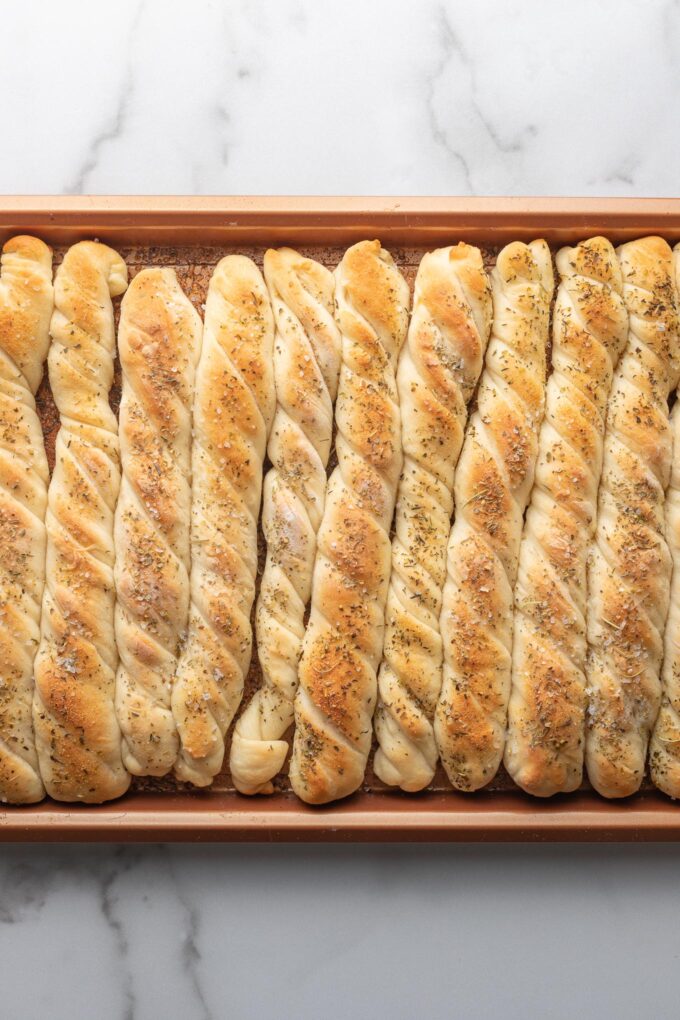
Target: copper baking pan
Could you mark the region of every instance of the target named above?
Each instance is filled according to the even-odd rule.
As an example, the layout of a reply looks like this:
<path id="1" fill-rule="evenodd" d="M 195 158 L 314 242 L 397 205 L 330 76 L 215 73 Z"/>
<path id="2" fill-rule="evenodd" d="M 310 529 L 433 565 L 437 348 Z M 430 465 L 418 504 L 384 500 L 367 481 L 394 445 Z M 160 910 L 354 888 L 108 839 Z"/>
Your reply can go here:
<path id="1" fill-rule="evenodd" d="M 479 243 L 491 261 L 498 247 L 510 240 L 544 236 L 553 246 L 603 232 L 614 242 L 657 232 L 673 243 L 680 240 L 680 199 L 432 198 L 0 197 L 0 243 L 17 231 L 35 233 L 54 246 L 57 260 L 64 246 L 84 237 L 96 237 L 119 246 L 133 273 L 146 263 L 175 264 L 184 287 L 198 306 L 203 300 L 212 265 L 229 250 L 243 250 L 260 259 L 264 246 L 289 243 L 300 247 L 333 265 L 346 245 L 365 237 L 379 236 L 412 278 L 422 249 L 463 240 Z M 171 780 L 141 781 L 123 799 L 100 807 L 56 804 L 47 800 L 37 806 L 0 811 L 0 838 L 9 841 L 182 841 L 257 840 L 318 841 L 440 841 L 680 840 L 680 807 L 648 787 L 625 802 L 606 802 L 586 787 L 575 794 L 542 802 L 522 794 L 502 775 L 488 791 L 469 796 L 448 790 L 437 780 L 432 791 L 414 796 L 384 790 L 369 773 L 364 790 L 342 803 L 323 808 L 305 807 L 283 789 L 269 798 L 251 799 L 236 795 L 225 772 L 210 791 L 180 790 Z M 49 447 L 55 424 L 48 390 L 44 384 L 38 399 Z M 257 682 L 255 661 L 250 682 Z"/>

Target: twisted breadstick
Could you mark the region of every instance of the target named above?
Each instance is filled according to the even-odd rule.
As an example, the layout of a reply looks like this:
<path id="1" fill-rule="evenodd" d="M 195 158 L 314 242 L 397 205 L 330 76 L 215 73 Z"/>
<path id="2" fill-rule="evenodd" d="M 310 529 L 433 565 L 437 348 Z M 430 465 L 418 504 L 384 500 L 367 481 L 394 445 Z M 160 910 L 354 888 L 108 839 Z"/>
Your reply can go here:
<path id="1" fill-rule="evenodd" d="M 545 418 L 541 428 L 535 480 L 523 533 L 515 595 L 512 689 L 509 705 L 505 765 L 512 778 L 526 791 L 540 797 L 573 790 L 581 784 L 585 742 L 586 568 L 588 547 L 595 530 L 607 400 L 614 369 L 627 340 L 628 322 L 622 295 L 623 281 L 614 249 L 606 239 L 598 237 L 559 252 L 556 261 L 561 280 L 553 314 L 552 374 L 547 383 Z"/>
<path id="2" fill-rule="evenodd" d="M 651 778 L 658 788 L 673 798 L 680 798 L 680 555 L 680 401 L 676 401 L 671 417 L 671 424 L 673 435 L 673 460 L 670 486 L 666 495 L 666 532 L 673 563 L 670 603 L 664 638 L 664 655 L 662 671 L 662 692 L 661 705 L 650 742 L 649 763 Z"/>
<path id="3" fill-rule="evenodd" d="M 404 461 L 397 497 L 395 533 L 392 545 L 392 570 L 387 600 L 384 655 L 379 674 L 379 695 L 374 724 L 379 745 L 373 767 L 380 780 L 411 792 L 425 788 L 434 776 L 437 758 L 432 720 L 441 686 L 442 645 L 439 627 L 441 593 L 446 573 L 446 548 L 452 512 L 454 469 L 462 446 L 467 407 L 480 374 L 491 323 L 491 294 L 480 251 L 463 243 L 424 255 L 416 279 L 411 323 L 398 365 L 397 382 L 401 412 Z"/>
<path id="4" fill-rule="evenodd" d="M 336 411 L 338 464 L 329 481 L 325 508 L 318 535 L 310 618 L 304 640 L 295 705 L 296 727 L 290 771 L 291 786 L 300 798 L 311 803 L 324 803 L 353 793 L 363 780 L 372 734 L 371 720 L 376 696 L 376 674 L 382 651 L 385 606 L 390 568 L 390 528 L 402 459 L 395 372 L 408 321 L 409 288 L 391 257 L 376 241 L 364 241 L 349 248 L 336 271 L 336 297 L 342 342 L 342 359 Z"/>
<path id="5" fill-rule="evenodd" d="M 273 308 L 276 325 L 274 365 L 277 405 L 267 451 L 272 467 L 264 482 L 263 527 L 267 543 L 267 559 L 261 582 L 256 618 L 257 644 L 264 682 L 236 723 L 231 746 L 230 767 L 235 788 L 246 794 L 269 793 L 274 789 L 271 780 L 282 768 L 289 746 L 282 738 L 293 722 L 298 662 L 304 634 L 304 613 L 310 597 L 317 532 L 325 504 L 326 470 L 332 441 L 333 403 L 336 396 L 340 357 L 340 336 L 333 314 L 334 281 L 332 273 L 319 264 L 286 248 L 265 253 L 264 272 Z"/>
<path id="6" fill-rule="evenodd" d="M 676 394 L 676 401 L 671 416 L 673 457 L 670 484 L 666 493 L 665 508 L 665 533 L 672 559 L 672 574 L 669 609 L 664 636 L 664 652 L 661 676 L 662 684 L 661 705 L 650 742 L 649 763 L 651 778 L 657 787 L 673 798 L 680 798 L 680 396 Z M 680 244 L 674 248 L 674 264 L 676 291 L 680 295 Z"/>
<path id="7" fill-rule="evenodd" d="M 178 752 L 178 739 L 170 704 L 172 681 L 176 670 L 179 639 L 187 624 L 189 601 L 189 559 L 191 411 L 195 370 L 200 348 L 202 321 L 179 285 L 173 268 L 154 268 L 141 271 L 131 283 L 122 302 L 118 344 L 123 377 L 119 427 L 120 431 L 122 480 L 115 521 L 116 636 L 120 660 L 116 681 L 116 711 L 123 738 L 122 750 L 125 767 L 134 775 L 165 775 L 173 766 Z"/>
<path id="8" fill-rule="evenodd" d="M 192 458 L 191 599 L 187 639 L 179 660 L 171 702 L 181 746 L 174 770 L 178 778 L 200 786 L 208 786 L 223 764 L 225 736 L 240 701 L 251 654 L 250 614 L 254 598 L 257 563 L 257 523 L 262 489 L 262 465 L 275 402 L 272 362 L 274 323 L 264 280 L 252 260 L 241 256 L 227 256 L 216 267 L 210 283 L 206 305 L 202 349 L 196 375 Z"/>
<path id="9" fill-rule="evenodd" d="M 49 356 L 50 383 L 62 424 L 56 441 L 56 462 L 48 492 L 46 581 L 41 620 L 42 638 L 35 665 L 34 725 L 41 773 L 48 793 L 55 799 L 97 803 L 123 794 L 130 781 L 121 759 L 120 733 L 114 709 L 114 688 L 117 654 L 114 637 L 113 520 L 120 479 L 117 422 L 107 400 L 112 382 L 115 335 L 111 297 L 121 294 L 127 286 L 127 267 L 116 251 L 95 242 L 80 242 L 68 251 L 55 277 L 55 309 L 51 324 L 52 344 Z"/>
<path id="10" fill-rule="evenodd" d="M 47 498 L 48 468 L 41 427 L 36 413 L 34 395 L 40 382 L 49 343 L 49 324 L 53 306 L 52 253 L 44 243 L 35 238 L 23 236 L 12 238 L 3 246 L 0 285 L 0 800 L 4 803 L 35 803 L 45 795 L 39 772 L 31 712 L 33 689 L 33 663 L 40 635 L 39 622 L 45 574 L 45 514 Z"/>
<path id="11" fill-rule="evenodd" d="M 442 761 L 452 785 L 462 790 L 476 790 L 492 780 L 502 759 L 511 676 L 512 592 L 516 576 L 523 515 L 531 489 L 538 446 L 538 433 L 544 409 L 547 339 L 553 282 L 550 252 L 543 240 L 528 245 L 515 241 L 501 251 L 492 274 L 493 326 L 478 395 L 478 406 L 469 423 L 455 477 L 456 516 L 447 547 L 447 571 L 440 622 L 444 653 L 442 688 L 435 715 L 435 736 Z"/>
<path id="12" fill-rule="evenodd" d="M 630 317 L 628 345 L 614 377 L 607 418 L 602 479 L 599 493 L 597 529 L 588 576 L 588 654 L 586 671 L 589 699 L 586 762 L 590 783 L 605 797 L 623 797 L 635 792 L 642 782 L 649 736 L 659 708 L 662 638 L 669 602 L 671 559 L 664 533 L 664 492 L 669 480 L 672 450 L 667 400 L 678 379 L 680 339 L 671 250 L 663 239 L 650 237 L 625 244 L 618 250 L 624 282 L 624 298 Z"/>

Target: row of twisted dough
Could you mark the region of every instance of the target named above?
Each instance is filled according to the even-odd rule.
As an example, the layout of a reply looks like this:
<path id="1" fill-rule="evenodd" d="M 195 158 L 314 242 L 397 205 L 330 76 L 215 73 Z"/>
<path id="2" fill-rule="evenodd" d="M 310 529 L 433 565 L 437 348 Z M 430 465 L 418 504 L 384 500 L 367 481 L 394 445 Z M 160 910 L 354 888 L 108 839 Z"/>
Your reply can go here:
<path id="1" fill-rule="evenodd" d="M 366 431 L 391 420 L 386 400 L 379 420 L 361 390 L 350 390 L 358 350 L 378 350 L 383 395 L 394 401 L 390 363 L 396 333 L 377 329 L 352 269 L 360 262 L 351 251 L 337 272 L 343 353 L 338 410 L 338 467 L 332 476 L 318 540 L 310 621 L 303 641 L 290 776 L 294 791 L 307 802 L 322 803 L 353 793 L 363 780 L 369 746 L 369 721 L 376 694 L 375 667 L 383 634 L 379 608 L 386 602 L 384 650 L 378 688 L 375 771 L 386 783 L 415 791 L 429 784 L 438 754 L 454 787 L 476 790 L 493 778 L 505 753 L 506 765 L 519 784 L 539 796 L 573 789 L 581 783 L 585 750 L 590 781 L 605 796 L 622 796 L 639 788 L 661 690 L 658 675 L 670 575 L 663 525 L 664 490 L 668 480 L 667 399 L 676 382 L 678 347 L 677 301 L 670 248 L 657 237 L 627 244 L 617 254 L 606 239 L 596 238 L 557 254 L 560 285 L 553 322 L 552 375 L 545 385 L 553 275 L 546 243 L 512 244 L 500 253 L 492 274 L 493 328 L 472 418 L 462 440 L 467 403 L 478 376 L 489 327 L 482 265 L 465 245 L 432 254 L 420 264 L 410 329 L 396 377 L 404 461 L 397 491 L 391 572 L 386 564 L 386 509 L 394 498 L 395 449 L 383 428 L 380 445 L 391 455 L 378 461 Z M 677 698 L 671 662 L 679 642 L 671 620 L 666 633 L 663 704 L 652 745 L 652 778 L 669 792 Z M 450 515 L 452 485 L 456 503 L 442 594 L 442 553 Z M 632 421 L 639 427 L 623 459 L 617 445 Z M 656 502 L 656 534 L 649 535 L 650 491 Z M 601 640 L 602 628 L 615 625 L 618 638 Z M 649 364 L 643 343 L 658 357 Z M 345 405 L 343 380 L 353 399 Z M 359 361 L 365 379 L 370 360 Z M 589 648 L 586 656 L 586 590 Z"/>
<path id="2" fill-rule="evenodd" d="M 166 773 L 206 786 L 221 767 L 227 730 L 239 704 L 250 654 L 262 462 L 272 417 L 263 523 L 269 550 L 256 615 L 264 683 L 237 723 L 230 756 L 235 785 L 245 793 L 268 792 L 287 755 L 286 730 L 296 720 L 290 783 L 301 798 L 315 804 L 351 794 L 364 779 L 377 691 L 375 772 L 387 783 L 416 791 L 431 782 L 438 753 L 454 786 L 476 790 L 494 776 L 502 755 L 519 785 L 540 795 L 576 788 L 581 779 L 587 697 L 590 704 L 586 756 L 591 782 L 606 796 L 622 796 L 638 788 L 662 691 L 659 672 L 672 557 L 679 559 L 676 467 L 668 500 L 670 555 L 663 534 L 664 491 L 671 461 L 666 399 L 677 381 L 678 321 L 670 249 L 655 237 L 623 246 L 618 254 L 600 237 L 557 254 L 560 283 L 553 319 L 553 374 L 544 386 L 552 272 L 546 243 L 511 244 L 499 254 L 489 287 L 479 251 L 464 244 L 428 254 L 419 269 L 407 342 L 408 288 L 379 242 L 362 242 L 348 251 L 335 275 L 289 250 L 266 253 L 264 281 L 252 261 L 236 256 L 222 260 L 210 283 L 204 329 L 170 269 L 138 273 L 123 302 L 119 339 L 123 379 L 120 427 L 123 472 L 120 496 L 116 423 L 108 406 L 114 351 L 112 297 L 126 288 L 126 267 L 111 248 L 86 242 L 71 248 L 57 274 L 49 373 L 61 421 L 47 513 L 47 570 L 41 568 L 46 463 L 32 400 L 45 356 L 51 296 L 51 255 L 39 241 L 11 241 L 2 257 L 3 483 L 16 472 L 15 451 L 26 460 L 28 485 L 1 506 L 7 569 L 1 577 L 9 683 L 3 682 L 0 784 L 6 801 L 38 800 L 45 788 L 58 799 L 104 800 L 124 792 L 132 774 Z M 651 775 L 672 796 L 678 787 L 678 625 L 672 610 L 666 630 L 662 704 L 651 744 Z M 31 664 L 29 640 L 46 572 L 42 640 L 35 663 L 34 748 L 30 722 Z M 603 448 L 604 466 L 590 576 L 589 655 L 585 651 L 585 575 Z M 337 467 L 325 487 L 336 390 Z M 494 323 L 473 415 L 464 433 L 468 403 L 479 377 L 492 319 Z M 614 378 L 603 445 L 604 415 L 614 367 L 627 348 Z M 445 555 L 454 494 L 458 510 Z M 395 534 L 390 551 L 389 532 L 396 499 Z M 34 538 L 26 553 L 16 534 Z"/>
<path id="3" fill-rule="evenodd" d="M 122 302 L 119 345 L 123 382 L 119 425 L 108 402 L 114 370 L 115 336 L 112 298 L 127 290 L 127 266 L 107 245 L 84 241 L 69 249 L 57 271 L 52 297 L 51 250 L 34 238 L 17 238 L 5 245 L 0 290 L 0 508 L 2 647 L 6 652 L 0 670 L 0 794 L 6 802 L 39 801 L 45 790 L 56 799 L 97 803 L 123 794 L 132 774 L 161 776 L 174 766 L 177 775 L 205 786 L 221 767 L 226 729 L 238 704 L 250 652 L 249 614 L 255 588 L 257 529 L 264 448 L 273 405 L 271 308 L 261 275 L 251 260 L 236 255 L 222 260 L 213 274 L 207 299 L 205 328 L 170 269 L 144 270 L 136 276 Z M 33 396 L 39 382 L 50 336 L 49 378 L 60 421 L 53 474 L 47 493 L 47 461 Z"/>
<path id="4" fill-rule="evenodd" d="M 582 779 L 585 730 L 586 582 L 587 555 L 597 521 L 597 496 L 602 464 L 604 423 L 613 373 L 627 340 L 628 320 L 622 296 L 622 276 L 613 247 L 604 238 L 595 238 L 572 249 L 562 249 L 555 260 L 560 280 L 553 312 L 552 371 L 547 384 L 545 417 L 541 428 L 535 479 L 521 540 L 515 602 L 511 695 L 508 710 L 508 734 L 505 747 L 505 766 L 516 782 L 526 791 L 540 796 L 578 788 Z"/>

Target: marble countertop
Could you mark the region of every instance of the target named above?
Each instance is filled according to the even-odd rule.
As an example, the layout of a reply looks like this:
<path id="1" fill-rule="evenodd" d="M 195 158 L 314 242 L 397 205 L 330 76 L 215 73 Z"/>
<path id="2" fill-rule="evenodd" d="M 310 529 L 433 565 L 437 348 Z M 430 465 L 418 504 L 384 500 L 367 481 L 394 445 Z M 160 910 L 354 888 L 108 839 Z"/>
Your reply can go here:
<path id="1" fill-rule="evenodd" d="M 3 98 L 3 143 L 0 184 L 2 192 L 374 194 L 486 194 L 677 195 L 680 160 L 677 102 L 680 91 L 680 12 L 676 0 L 571 0 L 564 14 L 541 0 L 478 0 L 459 3 L 399 0 L 241 0 L 118 0 L 111 14 L 86 0 L 64 0 L 39 6 L 15 4 L 3 10 L 4 53 L 0 68 L 0 94 Z"/>
<path id="2" fill-rule="evenodd" d="M 444 2 L 397 0 L 242 0 L 120 0 L 112 7 L 81 0 L 4 6 L 0 74 L 3 119 L 0 192 L 678 195 L 680 178 L 680 3 L 574 0 L 562 6 L 535 0 Z M 680 932 L 680 852 L 675 847 L 5 847 L 0 852 L 0 945 L 3 963 L 2 1014 L 29 1020 L 46 1016 L 131 1020 L 190 1018 L 446 1017 L 675 1018 Z"/>

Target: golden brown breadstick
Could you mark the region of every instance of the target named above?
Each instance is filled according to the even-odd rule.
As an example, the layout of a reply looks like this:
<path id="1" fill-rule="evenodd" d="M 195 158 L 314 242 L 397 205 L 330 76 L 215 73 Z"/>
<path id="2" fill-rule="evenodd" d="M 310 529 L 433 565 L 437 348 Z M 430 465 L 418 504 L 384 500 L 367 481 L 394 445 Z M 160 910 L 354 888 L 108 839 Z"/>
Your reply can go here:
<path id="1" fill-rule="evenodd" d="M 127 285 L 127 268 L 114 250 L 97 242 L 80 242 L 68 250 L 55 276 L 55 308 L 51 324 L 52 344 L 49 355 L 49 377 L 61 424 L 56 444 L 55 466 L 48 492 L 46 581 L 41 620 L 42 639 L 35 663 L 34 723 L 41 774 L 48 793 L 57 800 L 97 803 L 120 796 L 128 788 L 130 778 L 121 760 L 121 738 L 114 707 L 114 689 L 117 655 L 114 635 L 113 522 L 120 481 L 117 421 L 109 405 L 115 346 L 114 318 L 111 298 L 124 292 Z"/>
<path id="2" fill-rule="evenodd" d="M 49 344 L 49 325 L 53 307 L 52 252 L 43 242 L 34 237 L 17 236 L 3 245 L 0 284 L 0 800 L 4 803 L 33 803 L 41 800 L 45 792 L 39 772 L 32 718 L 33 666 L 40 635 L 40 617 L 45 575 L 46 532 L 44 522 L 47 499 L 48 467 L 41 426 L 36 411 L 34 396 L 40 382 Z"/>
<path id="3" fill-rule="evenodd" d="M 665 529 L 673 564 L 669 608 L 664 637 L 664 653 L 661 677 L 662 683 L 662 693 L 661 704 L 650 742 L 649 763 L 651 779 L 659 789 L 675 799 L 680 798 L 680 402 L 677 398 L 671 416 L 671 424 L 673 439 L 673 458 L 670 484 L 666 494 L 665 509 Z"/>
<path id="4" fill-rule="evenodd" d="M 382 651 L 385 607 L 390 568 L 390 529 L 402 459 L 395 373 L 398 355 L 407 331 L 409 288 L 388 252 L 376 241 L 363 241 L 349 248 L 336 271 L 336 297 L 342 342 L 342 361 L 336 409 L 338 465 L 329 481 L 325 509 L 318 535 L 310 617 L 304 640 L 295 705 L 295 733 L 290 772 L 291 785 L 300 798 L 311 803 L 324 803 L 353 793 L 362 782 L 371 743 L 371 723 L 376 696 L 376 675 Z"/>
<path id="5" fill-rule="evenodd" d="M 207 298 L 201 355 L 196 374 L 192 457 L 191 598 L 187 639 L 180 656 L 171 702 L 181 743 L 174 774 L 198 786 L 209 785 L 222 766 L 227 731 L 240 702 L 251 653 L 252 638 L 250 621 L 257 567 L 257 523 L 261 497 L 263 460 L 275 402 L 272 361 L 274 329 L 271 307 L 262 275 L 249 258 L 235 255 L 225 257 L 214 270 Z"/>
<path id="6" fill-rule="evenodd" d="M 189 601 L 189 566 L 191 415 L 196 365 L 200 351 L 202 325 L 199 315 L 183 292 L 171 267 L 143 269 L 132 281 L 122 301 L 118 343 L 123 379 L 119 421 L 122 477 L 114 527 L 116 602 L 116 636 L 120 660 L 116 680 L 116 709 L 123 739 L 123 762 L 133 775 L 164 775 L 174 766 L 179 743 L 170 703 L 180 637 L 187 626 Z"/>
<path id="7" fill-rule="evenodd" d="M 605 797 L 623 797 L 637 791 L 643 778 L 649 738 L 659 707 L 661 693 L 660 672 L 663 634 L 669 602 L 671 559 L 665 536 L 664 495 L 669 480 L 672 452 L 667 397 L 678 381 L 680 337 L 671 248 L 660 237 L 649 237 L 622 245 L 618 250 L 624 282 L 624 299 L 630 316 L 628 344 L 613 381 L 607 417 L 597 525 L 588 578 L 588 641 L 587 678 L 589 699 L 586 762 L 590 783 Z"/>
<path id="8" fill-rule="evenodd" d="M 545 418 L 541 428 L 535 481 L 524 526 L 515 596 L 512 682 L 505 753 L 506 769 L 522 789 L 540 797 L 574 790 L 581 784 L 585 743 L 586 572 L 588 548 L 595 530 L 607 400 L 615 368 L 627 340 L 628 320 L 622 296 L 623 283 L 616 253 L 608 240 L 597 236 L 574 247 L 559 250 L 556 260 L 560 281 L 553 316 L 552 373 L 548 381 Z"/>
<path id="9" fill-rule="evenodd" d="M 493 325 L 478 394 L 477 409 L 470 418 L 455 478 L 455 519 L 448 544 L 447 571 L 440 622 L 444 652 L 443 683 L 435 717 L 435 734 L 442 763 L 453 786 L 466 791 L 478 790 L 493 778 L 502 759 L 510 688 L 513 597 L 524 512 L 532 486 L 545 394 L 546 352 L 553 281 L 550 252 L 544 240 L 527 245 L 514 241 L 500 252 L 492 275 Z"/>
<path id="10" fill-rule="evenodd" d="M 340 334 L 334 319 L 334 277 L 328 269 L 288 248 L 265 253 L 264 273 L 275 317 L 274 372 L 277 404 L 267 452 L 273 466 L 265 479 L 262 516 L 268 554 L 261 582 L 256 615 L 257 648 L 262 669 L 262 684 L 236 723 L 231 745 L 230 770 L 236 788 L 246 794 L 269 793 L 288 752 L 288 742 L 283 738 L 293 722 L 298 663 L 304 632 L 304 615 L 310 596 L 317 532 L 325 504 L 326 468 L 331 448 L 333 421 L 333 404 L 337 390 L 340 356 Z"/>
<path id="11" fill-rule="evenodd" d="M 374 759 L 374 771 L 383 782 L 412 792 L 425 788 L 432 779 L 438 758 L 432 721 L 441 686 L 442 646 L 439 625 L 442 589 L 446 574 L 446 549 L 452 514 L 454 471 L 463 440 L 468 404 L 479 378 L 491 323 L 491 293 L 480 250 L 463 243 L 424 255 L 417 273 L 409 332 L 399 360 L 397 375 L 404 461 L 398 489 L 390 584 L 387 598 L 384 655 L 378 676 L 379 696 L 374 723 L 379 746 Z"/>

